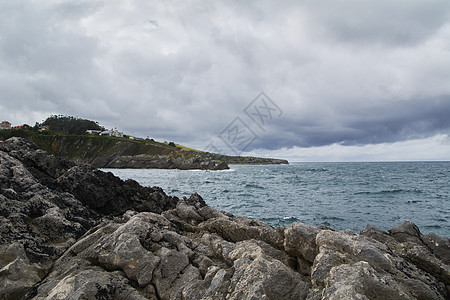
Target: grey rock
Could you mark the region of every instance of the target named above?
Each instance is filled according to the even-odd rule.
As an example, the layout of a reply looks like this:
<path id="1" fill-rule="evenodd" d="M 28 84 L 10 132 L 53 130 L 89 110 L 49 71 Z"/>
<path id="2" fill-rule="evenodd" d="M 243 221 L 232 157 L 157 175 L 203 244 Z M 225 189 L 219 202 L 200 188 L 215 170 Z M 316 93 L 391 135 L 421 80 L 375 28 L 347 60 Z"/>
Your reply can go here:
<path id="1" fill-rule="evenodd" d="M 225 218 L 212 218 L 198 225 L 201 229 L 216 233 L 228 241 L 237 242 L 245 240 L 254 239 L 261 240 L 278 249 L 282 249 L 283 247 L 284 239 L 283 234 L 264 222 L 243 217 L 229 217 Z"/>
<path id="2" fill-rule="evenodd" d="M 371 237 L 386 244 L 395 254 L 413 263 L 419 268 L 442 280 L 446 285 L 450 285 L 450 269 L 449 265 L 450 255 L 450 243 L 448 238 L 442 238 L 432 234 L 422 235 L 418 227 L 410 221 L 406 221 L 401 225 L 390 229 L 388 234 L 368 226 L 361 234 Z"/>
<path id="3" fill-rule="evenodd" d="M 285 236 L 284 243 L 284 247 L 286 251 L 290 254 L 294 256 L 299 256 L 303 258 L 311 263 L 313 262 L 318 253 L 318 248 L 316 244 L 316 237 L 320 230 L 316 227 L 298 222 L 295 222 L 285 229 L 284 236 Z"/>
<path id="4" fill-rule="evenodd" d="M 402 290 L 390 276 L 380 274 L 365 261 L 360 261 L 354 264 L 345 264 L 334 267 L 330 270 L 330 275 L 327 281 L 327 285 L 323 292 L 323 299 L 383 299 L 387 300 L 404 299 L 415 299 L 410 295 L 406 294 Z"/>
<path id="5" fill-rule="evenodd" d="M 444 263 L 449 266 L 450 262 L 450 240 L 445 238 L 440 237 L 432 233 L 430 233 L 426 235 L 421 235 L 421 239 L 423 242 L 434 255 Z"/>
<path id="6" fill-rule="evenodd" d="M 42 267 L 38 264 L 34 264 L 30 262 L 25 253 L 23 245 L 19 243 L 0 245 L 0 299 L 18 299 L 24 296 L 31 287 L 40 281 L 41 281 L 45 273 Z"/>
<path id="7" fill-rule="evenodd" d="M 405 221 L 403 224 L 389 229 L 390 234 L 396 239 L 401 242 L 411 242 L 416 243 L 420 242 L 420 238 L 421 234 L 419 229 L 413 222 L 409 221 Z"/>
<path id="8" fill-rule="evenodd" d="M 129 280 L 123 276 L 120 272 L 106 272 L 100 268 L 96 267 L 92 267 L 73 272 L 56 280 L 49 280 L 37 287 L 27 296 L 36 299 L 50 299 L 54 300 L 77 299 L 87 299 L 91 300 L 104 299 L 109 299 L 128 300 L 126 299 L 138 300 L 151 299 L 152 293 L 148 291 L 146 295 L 131 286 Z"/>

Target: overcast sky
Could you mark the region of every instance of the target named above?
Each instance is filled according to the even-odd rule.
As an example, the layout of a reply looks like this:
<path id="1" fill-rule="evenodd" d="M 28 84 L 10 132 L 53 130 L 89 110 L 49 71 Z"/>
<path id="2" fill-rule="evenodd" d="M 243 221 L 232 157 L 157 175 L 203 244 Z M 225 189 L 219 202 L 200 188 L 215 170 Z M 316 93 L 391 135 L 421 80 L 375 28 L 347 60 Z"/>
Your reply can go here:
<path id="1" fill-rule="evenodd" d="M 175 142 L 200 149 L 215 150 L 226 153 L 248 154 L 287 158 L 292 161 L 399 160 L 450 160 L 450 0 L 377 0 L 232 1 L 66 0 L 0 0 L 0 119 L 19 125 L 25 123 L 32 125 L 53 114 L 62 114 L 95 120 L 107 127 L 115 127 L 127 134 Z"/>

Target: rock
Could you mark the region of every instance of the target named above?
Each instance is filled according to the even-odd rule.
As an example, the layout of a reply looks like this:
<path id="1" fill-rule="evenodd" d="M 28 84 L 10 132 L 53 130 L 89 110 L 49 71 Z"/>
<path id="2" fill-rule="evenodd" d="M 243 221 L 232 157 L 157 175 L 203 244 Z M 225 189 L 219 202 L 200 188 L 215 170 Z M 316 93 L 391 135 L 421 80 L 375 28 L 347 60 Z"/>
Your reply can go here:
<path id="1" fill-rule="evenodd" d="M 368 227 L 362 234 L 373 237 L 389 246 L 395 254 L 400 256 L 415 264 L 416 266 L 442 280 L 446 285 L 450 285 L 450 270 L 449 266 L 450 254 L 450 244 L 449 239 L 439 237 L 433 234 L 423 235 L 415 224 L 410 221 L 406 221 L 402 225 L 394 227 L 389 230 L 389 234 Z"/>
<path id="2" fill-rule="evenodd" d="M 30 282 L 46 275 L 55 260 L 60 256 L 84 234 L 104 217 L 122 214 L 131 207 L 137 210 L 144 210 L 160 212 L 169 208 L 174 208 L 178 199 L 166 196 L 161 189 L 145 188 L 132 181 L 124 182 L 110 174 L 95 170 L 85 166 L 78 166 L 37 149 L 34 145 L 20 138 L 12 138 L 4 142 L 0 142 L 0 245 L 1 249 L 17 248 L 17 256 L 13 262 L 4 251 L 1 258 L 4 271 L 0 277 L 4 286 L 0 290 L 13 289 L 10 297 L 16 297 L 31 287 Z M 30 280 L 21 280 L 14 283 L 24 288 L 11 288 L 11 280 L 8 274 L 12 268 L 18 268 L 30 276 Z"/>
<path id="3" fill-rule="evenodd" d="M 151 299 L 154 294 L 150 291 L 144 292 L 138 291 L 130 285 L 130 281 L 121 273 L 117 271 L 113 272 L 106 272 L 102 269 L 98 267 L 93 266 L 82 270 L 73 271 L 69 274 L 56 280 L 50 280 L 38 286 L 36 286 L 28 293 L 28 298 L 37 299 L 99 299 L 138 300 Z M 153 299 L 157 299 L 155 296 Z"/>
<path id="4" fill-rule="evenodd" d="M 142 169 L 146 168 L 165 169 L 176 169 L 187 170 L 191 169 L 214 170 L 222 170 L 229 169 L 229 166 L 225 163 L 216 164 L 214 160 L 203 158 L 199 156 L 188 158 L 181 156 L 175 158 L 168 155 L 148 155 L 142 154 L 140 155 L 135 155 L 131 156 L 123 155 L 114 155 L 110 157 L 99 157 L 88 161 L 93 167 L 100 168 L 137 168 Z"/>
<path id="5" fill-rule="evenodd" d="M 303 276 L 278 260 L 266 254 L 264 250 L 258 245 L 252 242 L 241 242 L 237 244 L 236 249 L 231 252 L 230 256 L 233 261 L 234 273 L 230 280 L 230 287 L 233 292 L 230 294 L 229 299 L 306 299 L 310 287 L 310 283 L 307 277 Z"/>
<path id="6" fill-rule="evenodd" d="M 10 244 L 5 244 L 0 246 L 0 299 L 17 299 L 23 297 L 32 286 L 42 280 L 45 272 L 38 264 L 32 264 L 27 257 L 23 245 L 19 243 L 14 243 Z"/>
<path id="7" fill-rule="evenodd" d="M 411 242 L 416 243 L 420 242 L 420 238 L 421 234 L 419 229 L 415 224 L 410 221 L 405 221 L 402 225 L 394 227 L 389 230 L 390 234 L 397 240 L 401 242 Z"/>
<path id="8" fill-rule="evenodd" d="M 390 276 L 379 274 L 376 270 L 372 268 L 370 264 L 364 261 L 360 261 L 352 265 L 346 264 L 334 267 L 330 271 L 330 275 L 327 281 L 327 286 L 323 293 L 323 299 L 383 299 L 387 300 L 406 299 L 415 299 L 410 295 L 406 294 L 402 290 Z"/>
<path id="9" fill-rule="evenodd" d="M 434 255 L 444 263 L 447 265 L 450 265 L 450 240 L 445 238 L 440 237 L 432 233 L 430 233 L 426 235 L 421 235 L 421 239 L 423 242 Z"/>
<path id="10" fill-rule="evenodd" d="M 438 277 L 431 276 L 412 261 L 406 260 L 392 252 L 390 247 L 371 238 L 349 231 L 335 232 L 328 230 L 324 230 L 316 235 L 316 243 L 319 249 L 319 253 L 316 257 L 312 268 L 311 277 L 314 287 L 313 292 L 309 297 L 314 298 L 317 294 L 326 295 L 325 299 L 340 299 L 348 297 L 356 299 L 445 299 L 448 295 L 448 285 Z M 379 230 L 369 229 L 369 231 L 379 234 Z"/>
<path id="11" fill-rule="evenodd" d="M 187 223 L 194 224 L 196 225 L 201 222 L 205 220 L 205 219 L 197 210 L 203 207 L 206 207 L 206 204 L 201 196 L 196 193 L 193 193 L 188 200 L 185 196 L 183 200 L 179 201 L 176 207 L 176 215 L 182 220 L 187 221 Z"/>
<path id="12" fill-rule="evenodd" d="M 430 234 L 424 236 L 413 222 L 407 222 L 386 232 L 369 226 L 359 234 L 351 231 L 334 231 L 329 228 L 294 223 L 287 227 L 274 228 L 261 221 L 240 217 L 209 207 L 198 193 L 182 199 L 167 196 L 160 188 L 141 187 L 133 180 L 124 181 L 85 165 L 76 165 L 47 154 L 24 140 L 15 138 L 0 143 L 0 299 L 268 299 L 449 299 L 449 239 Z"/>
<path id="13" fill-rule="evenodd" d="M 316 227 L 298 222 L 295 222 L 285 229 L 284 236 L 284 247 L 287 252 L 291 255 L 301 257 L 313 264 L 315 258 L 318 253 L 318 248 L 316 244 L 316 237 L 320 230 Z"/>
<path id="14" fill-rule="evenodd" d="M 223 162 L 222 162 L 218 164 L 214 167 L 214 170 L 226 170 L 230 169 L 230 168 L 227 163 Z"/>
<path id="15" fill-rule="evenodd" d="M 282 232 L 276 230 L 266 223 L 256 220 L 243 217 L 228 217 L 224 218 L 212 218 L 198 225 L 201 229 L 216 233 L 226 240 L 228 241 L 235 242 L 252 239 L 256 239 L 261 240 L 278 249 L 282 249 L 283 247 L 284 238 Z"/>

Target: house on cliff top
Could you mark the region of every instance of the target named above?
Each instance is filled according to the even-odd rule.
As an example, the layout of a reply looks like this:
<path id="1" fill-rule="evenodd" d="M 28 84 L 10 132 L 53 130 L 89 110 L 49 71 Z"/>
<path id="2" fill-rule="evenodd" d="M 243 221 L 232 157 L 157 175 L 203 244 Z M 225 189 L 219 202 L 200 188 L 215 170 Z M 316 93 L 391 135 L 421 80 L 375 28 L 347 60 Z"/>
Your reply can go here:
<path id="1" fill-rule="evenodd" d="M 117 129 L 114 129 L 110 130 L 103 131 L 99 134 L 102 136 L 108 136 L 119 137 L 123 137 L 123 133 L 118 131 Z"/>
<path id="2" fill-rule="evenodd" d="M 116 128 L 114 129 L 102 131 L 96 130 L 87 130 L 86 133 L 91 134 L 97 134 L 101 136 L 106 136 L 119 137 L 123 137 L 123 132 L 119 132 Z"/>

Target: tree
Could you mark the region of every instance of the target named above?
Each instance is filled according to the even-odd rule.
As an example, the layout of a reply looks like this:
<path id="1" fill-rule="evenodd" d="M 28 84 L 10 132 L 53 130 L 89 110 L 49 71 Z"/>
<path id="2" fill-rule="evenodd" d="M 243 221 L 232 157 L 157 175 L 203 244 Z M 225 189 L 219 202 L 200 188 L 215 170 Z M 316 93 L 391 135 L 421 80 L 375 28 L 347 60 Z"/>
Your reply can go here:
<path id="1" fill-rule="evenodd" d="M 50 130 L 57 132 L 63 132 L 71 134 L 79 134 L 77 135 L 85 134 L 87 130 L 104 130 L 104 128 L 97 123 L 93 121 L 85 119 L 77 118 L 70 116 L 56 115 L 52 115 L 44 121 L 41 125 L 48 126 Z"/>

